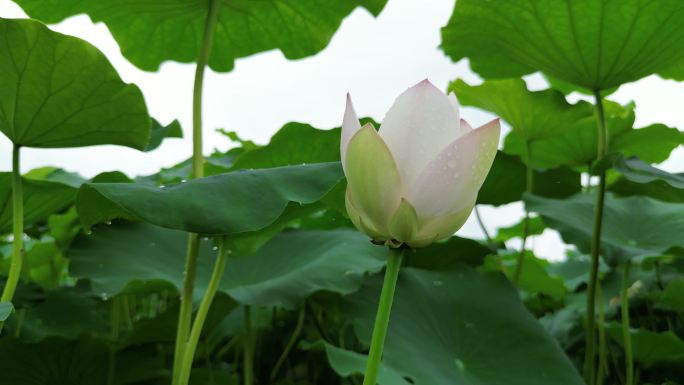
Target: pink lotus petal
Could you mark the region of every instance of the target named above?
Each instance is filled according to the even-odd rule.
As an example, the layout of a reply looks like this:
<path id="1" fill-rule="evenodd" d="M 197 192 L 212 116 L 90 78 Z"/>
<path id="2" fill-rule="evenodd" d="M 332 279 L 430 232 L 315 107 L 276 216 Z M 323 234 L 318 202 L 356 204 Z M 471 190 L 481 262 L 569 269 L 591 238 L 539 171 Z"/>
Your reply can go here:
<path id="1" fill-rule="evenodd" d="M 379 133 L 391 151 L 394 156 L 401 174 L 403 186 L 408 186 L 412 184 L 426 165 L 449 144 L 468 131 L 460 127 L 459 115 L 453 104 L 446 95 L 426 79 L 406 91 L 398 97 L 388 112 L 381 126 Z"/>
<path id="2" fill-rule="evenodd" d="M 343 168 L 345 167 L 346 155 L 347 149 L 349 142 L 356 132 L 361 128 L 360 123 L 352 103 L 350 94 L 348 92 L 346 100 L 346 107 L 343 119 L 342 127 L 341 131 L 340 152 Z"/>
<path id="3" fill-rule="evenodd" d="M 417 211 L 419 218 L 427 218 L 457 211 L 469 204 L 468 199 L 477 194 L 491 166 L 495 156 L 499 140 L 500 128 L 499 120 L 495 119 L 483 126 L 474 130 L 450 143 L 430 164 L 426 166 L 412 185 L 408 187 L 407 196 Z"/>

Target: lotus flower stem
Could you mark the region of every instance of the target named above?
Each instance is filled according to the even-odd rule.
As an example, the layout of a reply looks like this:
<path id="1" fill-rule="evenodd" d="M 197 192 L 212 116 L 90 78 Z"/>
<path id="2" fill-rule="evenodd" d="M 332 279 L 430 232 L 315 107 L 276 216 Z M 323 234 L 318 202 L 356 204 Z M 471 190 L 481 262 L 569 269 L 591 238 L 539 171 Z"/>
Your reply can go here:
<path id="1" fill-rule="evenodd" d="M 184 354 L 181 365 L 180 374 L 178 382 L 179 385 L 188 385 L 195 353 L 201 334 L 202 329 L 225 269 L 230 251 L 222 239 L 218 256 L 208 285 L 199 307 L 193 323 L 189 338 L 184 349 Z"/>
<path id="2" fill-rule="evenodd" d="M 244 324 L 245 330 L 244 330 L 243 353 L 243 385 L 253 385 L 254 369 L 254 342 L 251 312 L 251 307 L 247 305 L 244 308 Z"/>
<path id="3" fill-rule="evenodd" d="M 521 250 L 518 259 L 518 261 L 514 275 L 513 282 L 515 286 L 518 286 L 521 274 L 522 274 L 527 241 L 529 234 L 530 214 L 527 208 L 525 210 L 525 216 L 523 226 L 523 232 Z M 526 193 L 533 193 L 533 181 L 534 176 L 532 162 L 532 150 L 531 141 L 527 139 L 526 144 L 527 153 L 526 172 Z"/>
<path id="4" fill-rule="evenodd" d="M 605 329 L 605 309 L 600 280 L 597 283 L 597 297 L 599 298 L 598 305 L 598 322 L 599 350 L 599 357 L 597 373 L 595 385 L 603 385 L 605 376 L 608 371 L 607 354 L 607 349 Z"/>
<path id="5" fill-rule="evenodd" d="M 390 315 L 398 276 L 404 253 L 403 248 L 399 249 L 391 248 L 389 255 L 375 321 L 365 375 L 363 385 L 376 385 L 379 366 L 382 356 L 386 334 L 388 329 Z"/>
<path id="6" fill-rule="evenodd" d="M 206 19 L 204 32 L 196 67 L 193 92 L 193 137 L 192 178 L 201 178 L 203 174 L 204 160 L 202 150 L 202 100 L 204 72 L 209 58 L 218 14 L 219 0 L 209 0 L 209 6 Z M 185 264 L 183 289 L 180 306 L 175 348 L 172 385 L 178 384 L 177 380 L 184 351 L 191 325 L 193 294 L 199 243 L 199 235 L 190 233 L 189 238 Z"/>
<path id="7" fill-rule="evenodd" d="M 603 216 L 603 210 L 605 194 L 605 171 L 599 175 L 599 181 L 594 212 L 594 222 L 591 246 L 591 260 L 590 275 L 587 292 L 586 352 L 585 358 L 584 373 L 585 381 L 590 385 L 595 385 L 596 362 L 595 351 L 595 336 L 596 332 L 595 319 L 595 306 L 597 287 L 600 250 L 601 231 Z M 596 90 L 594 94 L 596 101 L 597 122 L 598 130 L 598 137 L 597 160 L 601 159 L 607 154 L 608 148 L 608 135 L 602 101 L 600 91 Z"/>
<path id="8" fill-rule="evenodd" d="M 625 385 L 634 385 L 634 367 L 630 329 L 629 299 L 629 295 L 628 291 L 629 287 L 629 275 L 631 263 L 629 260 L 624 265 L 622 278 L 621 295 L 621 317 L 624 349 L 625 353 Z"/>
<path id="9" fill-rule="evenodd" d="M 12 179 L 13 225 L 13 249 L 10 267 L 8 277 L 1 297 L 0 302 L 11 302 L 13 298 L 21 273 L 23 261 L 23 192 L 20 168 L 20 146 L 15 144 L 13 148 Z M 2 330 L 4 323 L 0 321 L 0 333 Z"/>

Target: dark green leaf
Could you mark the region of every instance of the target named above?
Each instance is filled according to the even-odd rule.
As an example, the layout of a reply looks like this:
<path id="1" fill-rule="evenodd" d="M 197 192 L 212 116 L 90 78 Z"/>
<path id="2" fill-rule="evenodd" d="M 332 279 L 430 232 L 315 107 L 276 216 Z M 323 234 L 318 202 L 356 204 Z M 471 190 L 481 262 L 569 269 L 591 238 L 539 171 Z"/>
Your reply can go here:
<path id="1" fill-rule="evenodd" d="M 72 341 L 54 338 L 35 343 L 27 343 L 11 338 L 3 338 L 0 342 L 0 373 L 2 373 L 2 383 L 16 385 L 43 385 L 47 384 L 60 385 L 107 385 L 107 373 L 109 349 L 107 344 L 101 341 L 88 338 Z"/>
<path id="2" fill-rule="evenodd" d="M 503 275 L 495 273 L 478 273 L 463 267 L 452 271 L 432 272 L 406 268 L 400 273 L 382 363 L 405 377 L 411 378 L 416 385 L 450 384 L 455 385 L 488 384 L 514 385 L 583 384 L 581 377 L 555 341 L 541 327 L 519 301 L 518 294 Z M 383 277 L 374 276 L 362 290 L 348 298 L 349 313 L 358 336 L 365 343 L 369 342 Z"/>
<path id="3" fill-rule="evenodd" d="M 282 233 L 267 243 L 255 254 L 229 260 L 220 289 L 241 302 L 253 305 L 294 307 L 300 301 L 315 291 L 327 290 L 345 294 L 354 291 L 360 286 L 362 274 L 380 269 L 384 263 L 386 252 L 384 248 L 372 245 L 365 236 L 353 230 L 342 229 L 330 231 L 296 231 Z M 106 297 L 147 287 L 162 288 L 181 288 L 182 276 L 187 237 L 184 233 L 144 224 L 126 224 L 96 227 L 93 234 L 77 238 L 69 252 L 71 261 L 70 270 L 73 276 L 91 281 L 92 289 Z M 196 294 L 200 296 L 210 277 L 215 252 L 209 241 L 204 241 L 201 246 L 197 277 Z"/>
<path id="4" fill-rule="evenodd" d="M 644 329 L 630 329 L 630 333 L 632 342 L 632 348 L 635 361 L 647 368 L 660 365 L 680 365 L 684 364 L 684 342 L 675 334 L 670 331 L 660 333 Z M 620 324 L 613 323 L 606 325 L 606 332 L 614 341 L 623 346 L 624 342 L 622 332 L 622 327 Z"/>
<path id="5" fill-rule="evenodd" d="M 621 196 L 644 195 L 660 200 L 670 202 L 684 203 L 684 174 L 672 174 L 651 166 L 637 158 L 624 159 L 619 157 L 614 164 L 614 169 L 623 175 L 609 186 L 609 190 Z"/>
<path id="6" fill-rule="evenodd" d="M 607 193 L 603 213 L 602 242 L 606 250 L 606 256 L 611 263 L 615 263 L 619 259 L 657 255 L 664 253 L 671 247 L 684 245 L 684 238 L 680 235 L 684 234 L 684 204 L 667 203 L 644 197 L 616 198 Z M 560 231 L 566 241 L 577 244 L 583 250 L 587 251 L 592 234 L 595 200 L 594 195 L 578 194 L 568 199 L 562 200 L 543 198 L 528 194 L 525 199 L 528 208 L 542 215 L 546 224 Z"/>
<path id="7" fill-rule="evenodd" d="M 235 59 L 278 48 L 289 59 L 298 59 L 315 54 L 326 46 L 344 18 L 358 6 L 362 6 L 377 16 L 385 5 L 386 0 L 273 0 L 262 1 L 240 0 L 227 2 L 220 1 L 217 23 L 209 66 L 219 72 L 231 71 Z M 59 1 L 17 0 L 25 12 L 32 17 L 40 19 L 48 23 L 57 23 L 70 16 L 86 12 L 94 22 L 104 22 L 120 45 L 123 55 L 142 70 L 155 71 L 163 61 L 172 60 L 186 63 L 196 61 L 199 50 L 209 2 L 205 0 L 168 0 L 157 2 L 133 2 L 123 4 L 116 0 L 63 0 Z"/>
<path id="8" fill-rule="evenodd" d="M 497 206 L 521 200 L 526 188 L 526 167 L 517 156 L 498 151 L 491 169 L 482 187 L 479 192 L 477 200 L 478 204 L 488 204 Z M 542 171 L 535 171 L 533 178 L 533 186 L 535 193 L 544 196 L 562 198 L 573 195 L 581 190 L 581 178 L 579 173 L 566 168 L 559 168 Z"/>
<path id="9" fill-rule="evenodd" d="M 592 90 L 605 90 L 661 71 L 665 71 L 684 62 L 684 4 L 677 0 L 644 1 L 640 0 L 564 0 L 560 1 L 512 0 L 487 1 L 477 0 L 458 0 L 449 24 L 442 29 L 442 48 L 455 61 L 468 57 L 474 70 L 487 78 L 516 77 L 537 71 L 542 71 L 561 80 Z"/>
<path id="10" fill-rule="evenodd" d="M 337 162 L 234 172 L 194 180 L 165 187 L 136 183 L 93 183 L 82 185 L 77 198 L 77 209 L 85 226 L 117 218 L 143 220 L 159 226 L 205 234 L 228 234 L 259 230 L 271 224 L 281 216 L 290 202 L 304 204 L 317 202 L 343 178 L 341 165 Z"/>
<path id="11" fill-rule="evenodd" d="M 536 257 L 532 252 L 526 250 L 523 260 L 523 266 L 518 283 L 519 288 L 530 294 L 543 294 L 555 300 L 562 300 L 565 295 L 566 291 L 565 285 L 562 278 L 550 275 L 547 269 L 549 262 Z M 518 265 L 520 251 L 513 251 L 501 250 L 498 255 L 488 258 L 486 265 L 483 267 L 484 271 L 502 271 L 512 280 Z"/>
<path id="12" fill-rule="evenodd" d="M 146 148 L 150 134 L 150 121 L 142 94 L 136 86 L 124 83 L 102 53 L 85 41 L 54 32 L 35 20 L 0 19 L 0 78 L 4 79 L 0 90 L 0 130 L 16 145 L 31 147 L 75 147 L 102 144 L 116 144 L 141 149 Z"/>

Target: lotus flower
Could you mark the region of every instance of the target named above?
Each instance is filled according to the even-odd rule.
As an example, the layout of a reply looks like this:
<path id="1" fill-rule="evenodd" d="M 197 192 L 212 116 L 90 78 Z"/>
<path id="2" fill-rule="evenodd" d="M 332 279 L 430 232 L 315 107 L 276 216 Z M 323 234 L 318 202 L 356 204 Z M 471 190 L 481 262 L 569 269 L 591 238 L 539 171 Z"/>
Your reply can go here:
<path id="1" fill-rule="evenodd" d="M 390 108 L 378 132 L 371 123 L 361 126 L 348 94 L 341 136 L 341 158 L 348 185 L 346 193 L 346 208 L 351 220 L 358 229 L 371 237 L 375 242 L 397 247 L 403 244 L 413 248 L 425 246 L 435 241 L 450 237 L 465 223 L 475 204 L 478 192 L 488 173 L 496 153 L 500 132 L 499 119 L 494 120 L 474 130 L 459 116 L 458 103 L 453 93 L 447 96 L 426 79 L 401 94 Z"/>

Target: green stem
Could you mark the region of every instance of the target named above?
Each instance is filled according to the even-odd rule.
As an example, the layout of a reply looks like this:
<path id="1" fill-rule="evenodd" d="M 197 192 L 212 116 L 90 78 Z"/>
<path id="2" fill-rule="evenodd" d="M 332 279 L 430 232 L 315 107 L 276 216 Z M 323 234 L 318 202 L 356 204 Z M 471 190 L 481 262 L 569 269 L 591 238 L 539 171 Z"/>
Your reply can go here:
<path id="1" fill-rule="evenodd" d="M 306 313 L 306 309 L 303 304 L 300 309 L 297 322 L 295 328 L 291 337 L 285 347 L 282 353 L 276 363 L 271 373 L 270 378 L 273 383 L 281 367 L 284 363 L 289 353 L 295 345 L 302 331 L 304 323 Z"/>
<path id="2" fill-rule="evenodd" d="M 628 294 L 629 282 L 629 274 L 631 263 L 632 262 L 628 261 L 625 264 L 623 271 L 621 293 L 621 316 L 624 348 L 625 352 L 625 385 L 634 385 L 634 367 L 630 329 L 629 298 Z"/>
<path id="3" fill-rule="evenodd" d="M 529 230 L 530 214 L 527 208 L 525 210 L 525 215 L 523 227 L 523 232 L 521 250 L 519 255 L 513 280 L 514 285 L 517 287 L 523 270 L 524 261 L 527 239 L 529 235 Z M 526 170 L 526 193 L 532 193 L 533 189 L 534 178 L 532 162 L 532 150 L 531 141 L 527 139 L 526 144 L 527 155 Z"/>
<path id="4" fill-rule="evenodd" d="M 182 360 L 178 385 L 188 385 L 190 376 L 195 353 L 201 334 L 202 329 L 212 303 L 223 275 L 230 251 L 224 246 L 226 242 L 221 242 L 220 250 L 208 285 L 199 307 L 192 326 L 189 339 L 184 350 L 184 355 Z"/>
<path id="5" fill-rule="evenodd" d="M 218 15 L 219 0 L 209 0 L 209 3 L 201 46 L 196 66 L 193 91 L 193 137 L 192 178 L 201 178 L 204 174 L 203 166 L 204 162 L 202 147 L 202 101 L 204 72 L 208 62 Z M 181 295 L 181 303 L 179 313 L 179 318 L 177 330 L 172 383 L 177 384 L 177 380 L 191 324 L 193 292 L 199 244 L 199 235 L 190 233 L 189 238 L 185 264 L 183 291 Z"/>
<path id="6" fill-rule="evenodd" d="M 368 359 L 364 378 L 363 385 L 376 385 L 378 372 L 388 328 L 391 309 L 398 276 L 404 253 L 403 249 L 390 249 L 385 275 L 375 320 Z"/>
<path id="7" fill-rule="evenodd" d="M 109 352 L 108 372 L 107 379 L 107 384 L 111 385 L 115 383 L 116 364 L 116 346 L 118 341 L 120 329 L 120 319 L 121 301 L 120 297 L 114 297 L 111 302 L 111 316 L 110 320 L 111 326 L 111 344 Z"/>
<path id="8" fill-rule="evenodd" d="M 590 275 L 587 292 L 587 300 L 586 345 L 584 369 L 584 374 L 585 380 L 590 385 L 594 385 L 596 368 L 595 345 L 595 335 L 596 331 L 595 324 L 595 307 L 600 250 L 601 233 L 606 182 L 604 173 L 599 174 L 599 182 L 594 213 L 594 219 L 593 232 L 591 246 L 591 260 Z M 600 91 L 594 91 L 596 102 L 598 137 L 597 160 L 601 159 L 607 154 L 608 148 L 608 135 L 602 101 Z"/>
<path id="9" fill-rule="evenodd" d="M 177 385 L 180 379 L 182 362 L 188 337 L 190 331 L 192 316 L 193 295 L 199 249 L 199 234 L 189 233 L 188 248 L 184 271 L 183 291 L 180 298 L 180 306 L 175 348 L 172 384 Z"/>
<path id="10" fill-rule="evenodd" d="M 598 318 L 599 322 L 598 325 L 599 347 L 599 359 L 597 375 L 595 385 L 603 385 L 604 379 L 608 371 L 607 354 L 607 350 L 605 327 L 605 309 L 603 297 L 601 291 L 601 286 L 600 282 L 597 282 L 597 296 L 599 300 L 598 303 Z"/>
<path id="11" fill-rule="evenodd" d="M 481 217 L 477 204 L 474 208 L 475 216 L 478 223 L 484 235 L 487 242 L 487 243 L 491 243 L 492 239 Z"/>
<path id="12" fill-rule="evenodd" d="M 23 261 L 23 195 L 22 182 L 20 168 L 20 146 L 14 145 L 13 150 L 12 167 L 13 229 L 13 249 L 8 277 L 1 297 L 0 302 L 11 302 L 13 298 L 21 273 Z M 4 324 L 0 321 L 0 333 Z"/>
<path id="13" fill-rule="evenodd" d="M 253 385 L 254 369 L 254 343 L 251 312 L 251 307 L 247 305 L 244 308 L 244 322 L 245 332 L 243 343 L 243 373 L 244 385 Z"/>

